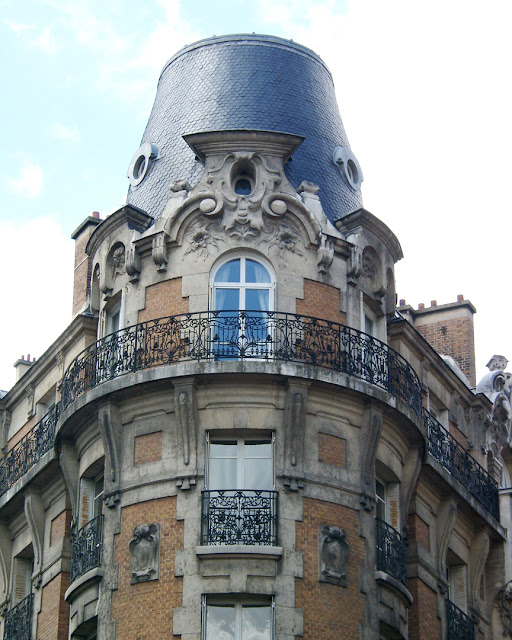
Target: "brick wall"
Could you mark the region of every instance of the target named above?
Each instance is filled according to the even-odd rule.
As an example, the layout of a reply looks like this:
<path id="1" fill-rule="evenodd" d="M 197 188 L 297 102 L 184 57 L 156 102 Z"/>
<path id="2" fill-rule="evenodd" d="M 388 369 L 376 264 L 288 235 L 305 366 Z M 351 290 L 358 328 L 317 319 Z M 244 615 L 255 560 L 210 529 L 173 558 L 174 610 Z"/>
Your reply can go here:
<path id="1" fill-rule="evenodd" d="M 345 439 L 327 434 L 319 433 L 318 436 L 318 461 L 341 467 L 345 467 L 346 443 Z"/>
<path id="2" fill-rule="evenodd" d="M 51 523 L 50 538 L 50 545 L 54 544 L 62 537 L 71 535 L 71 524 L 72 514 L 71 510 L 65 510 L 59 514 L 59 515 L 52 519 Z"/>
<path id="3" fill-rule="evenodd" d="M 182 297 L 182 278 L 175 278 L 148 286 L 145 291 L 145 308 L 139 312 L 138 321 L 143 322 L 154 319 L 167 316 L 189 312 L 189 303 L 187 298 Z"/>
<path id="4" fill-rule="evenodd" d="M 136 436 L 134 440 L 134 466 L 158 461 L 162 459 L 162 432 L 156 432 L 143 435 Z"/>
<path id="5" fill-rule="evenodd" d="M 346 321 L 346 314 L 340 311 L 340 292 L 338 288 L 319 282 L 308 279 L 304 279 L 304 295 L 303 299 L 297 298 L 296 303 L 296 313 L 316 317 L 344 324 Z"/>
<path id="6" fill-rule="evenodd" d="M 115 541 L 115 562 L 119 564 L 119 574 L 118 589 L 113 592 L 112 616 L 116 623 L 118 640 L 137 640 L 149 638 L 153 640 L 168 640 L 172 637 L 172 628 L 173 608 L 182 606 L 182 579 L 175 577 L 174 559 L 176 549 L 183 549 L 183 521 L 176 521 L 176 496 L 143 502 L 123 508 L 121 512 L 121 530 Z M 131 562 L 129 543 L 133 536 L 133 530 L 136 525 L 160 523 L 160 579 L 137 584 L 130 584 Z"/>
<path id="7" fill-rule="evenodd" d="M 430 551 L 430 527 L 421 517 L 416 514 L 410 514 L 408 518 L 409 536 L 409 540 L 416 541 Z"/>
<path id="8" fill-rule="evenodd" d="M 452 320 L 447 319 L 439 322 L 434 322 L 427 324 L 418 324 L 417 328 L 420 333 L 438 353 L 451 356 L 469 380 L 472 385 L 476 384 L 474 334 L 473 317 L 469 312 L 466 316 L 453 318 Z"/>
<path id="9" fill-rule="evenodd" d="M 304 631 L 303 640 L 332 640 L 339 637 L 345 640 L 360 640 L 359 625 L 365 621 L 365 596 L 360 592 L 359 577 L 360 566 L 364 563 L 364 540 L 359 536 L 358 511 L 323 501 L 305 498 L 303 502 L 303 521 L 296 524 L 296 547 L 303 555 L 303 578 L 296 578 L 295 606 L 304 611 Z M 346 540 L 350 546 L 347 564 L 348 587 L 318 581 L 318 540 L 319 526 L 327 525 L 342 527 L 346 533 Z"/>
<path id="10" fill-rule="evenodd" d="M 67 640 L 68 636 L 69 614 L 69 606 L 64 599 L 64 594 L 70 583 L 70 574 L 61 572 L 46 585 L 42 588 L 42 601 L 41 610 L 38 614 L 38 619 L 37 623 L 38 627 L 37 640 Z"/>
<path id="11" fill-rule="evenodd" d="M 450 422 L 449 425 L 449 432 L 453 437 L 462 447 L 467 448 L 467 439 L 466 435 L 459 430 L 457 426 Z"/>
<path id="12" fill-rule="evenodd" d="M 441 623 L 437 615 L 437 594 L 421 580 L 418 578 L 411 578 L 408 582 L 408 588 L 413 598 L 413 604 L 409 611 L 409 640 L 438 640 L 442 637 L 441 632 Z"/>

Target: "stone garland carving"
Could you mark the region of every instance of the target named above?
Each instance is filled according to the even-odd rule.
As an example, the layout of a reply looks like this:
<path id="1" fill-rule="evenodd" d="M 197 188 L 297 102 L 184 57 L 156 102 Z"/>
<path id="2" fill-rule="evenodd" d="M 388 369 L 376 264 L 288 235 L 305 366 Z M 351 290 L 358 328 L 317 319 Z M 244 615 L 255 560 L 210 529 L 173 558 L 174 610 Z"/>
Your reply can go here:
<path id="1" fill-rule="evenodd" d="M 125 248 L 122 244 L 114 248 L 112 255 L 111 265 L 112 273 L 112 280 L 114 280 L 117 274 L 122 274 L 125 264 Z"/>
<path id="2" fill-rule="evenodd" d="M 344 530 L 336 526 L 325 525 L 319 529 L 319 581 L 335 584 L 346 587 L 347 585 L 346 566 L 349 550 L 349 545 L 346 540 L 346 535 Z"/>
<path id="3" fill-rule="evenodd" d="M 481 379 L 476 388 L 476 393 L 483 393 L 490 399 L 493 404 L 492 414 L 490 417 L 490 422 L 488 429 L 491 441 L 495 442 L 498 452 L 499 452 L 506 441 L 510 442 L 512 423 L 512 373 L 505 371 L 509 361 L 504 357 L 499 355 L 494 355 L 487 365 L 489 372 Z M 489 443 L 487 448 L 491 448 Z"/>
<path id="4" fill-rule="evenodd" d="M 143 524 L 135 527 L 133 531 L 133 537 L 129 544 L 129 548 L 131 556 L 131 584 L 155 580 L 159 578 L 159 558 L 160 536 L 160 524 Z"/>

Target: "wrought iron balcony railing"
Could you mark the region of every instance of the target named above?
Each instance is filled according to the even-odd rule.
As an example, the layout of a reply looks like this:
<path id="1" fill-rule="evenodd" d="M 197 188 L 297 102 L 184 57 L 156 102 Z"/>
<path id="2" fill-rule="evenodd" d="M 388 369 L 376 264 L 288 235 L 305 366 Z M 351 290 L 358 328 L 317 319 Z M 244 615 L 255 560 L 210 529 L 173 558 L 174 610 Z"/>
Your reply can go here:
<path id="1" fill-rule="evenodd" d="M 202 520 L 201 545 L 277 545 L 277 520 L 278 492 L 265 490 L 218 490 L 218 491 L 202 491 Z"/>
<path id="2" fill-rule="evenodd" d="M 499 520 L 499 499 L 498 484 L 490 475 L 470 454 L 428 411 L 424 411 L 424 419 L 428 434 L 428 449 L 430 454 L 455 478 L 461 482 L 467 489 L 482 505 L 492 515 Z"/>
<path id="3" fill-rule="evenodd" d="M 393 527 L 383 520 L 377 519 L 377 569 L 385 572 L 400 582 L 407 587 L 407 571 L 406 540 Z"/>
<path id="4" fill-rule="evenodd" d="M 475 640 L 475 624 L 465 613 L 449 600 L 446 600 L 447 628 L 447 637 L 450 640 Z"/>
<path id="5" fill-rule="evenodd" d="M 31 634 L 32 593 L 22 600 L 9 611 L 5 613 L 4 620 L 4 640 L 30 640 Z"/>
<path id="6" fill-rule="evenodd" d="M 0 462 L 0 495 L 3 494 L 33 466 L 42 458 L 42 456 L 54 446 L 55 432 L 55 428 L 59 415 L 59 405 L 53 407 L 13 448 L 9 450 L 7 454 Z"/>
<path id="7" fill-rule="evenodd" d="M 91 569 L 100 566 L 101 562 L 103 535 L 103 515 L 100 515 L 93 519 L 72 535 L 72 552 L 71 575 L 71 583 Z"/>
<path id="8" fill-rule="evenodd" d="M 321 319 L 293 314 L 273 312 L 235 311 L 189 313 L 153 320 L 128 327 L 104 337 L 84 350 L 67 369 L 62 383 L 62 409 L 66 408 L 77 397 L 104 382 L 134 371 L 190 360 L 243 360 L 286 361 L 321 367 L 349 374 L 382 388 L 403 401 L 421 416 L 421 386 L 416 373 L 402 356 L 382 342 L 355 329 Z"/>

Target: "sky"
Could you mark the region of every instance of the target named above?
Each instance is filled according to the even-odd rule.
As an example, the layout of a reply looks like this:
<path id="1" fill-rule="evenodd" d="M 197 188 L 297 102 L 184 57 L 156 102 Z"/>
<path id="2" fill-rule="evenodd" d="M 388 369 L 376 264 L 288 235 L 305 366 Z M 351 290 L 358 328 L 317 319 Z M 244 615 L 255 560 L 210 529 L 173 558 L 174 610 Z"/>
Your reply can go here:
<path id="1" fill-rule="evenodd" d="M 399 238 L 405 258 L 396 266 L 397 296 L 413 306 L 454 302 L 461 293 L 476 306 L 475 327 L 477 378 L 486 374 L 485 365 L 495 352 L 512 359 L 510 275 L 507 268 L 511 234 L 512 96 L 510 85 L 512 3 L 508 0 L 428 0 L 261 0 L 257 2 L 174 0 L 0 0 L 0 52 L 2 60 L 3 98 L 0 102 L 3 148 L 0 157 L 0 332 L 0 389 L 8 390 L 15 382 L 14 362 L 22 356 L 40 357 L 71 320 L 73 232 L 94 210 L 104 217 L 124 204 L 128 187 L 126 170 L 143 134 L 163 65 L 178 49 L 201 38 L 230 33 L 264 33 L 292 39 L 318 52 L 331 70 L 345 130 L 364 175 L 362 194 L 365 208 L 384 221 Z"/>

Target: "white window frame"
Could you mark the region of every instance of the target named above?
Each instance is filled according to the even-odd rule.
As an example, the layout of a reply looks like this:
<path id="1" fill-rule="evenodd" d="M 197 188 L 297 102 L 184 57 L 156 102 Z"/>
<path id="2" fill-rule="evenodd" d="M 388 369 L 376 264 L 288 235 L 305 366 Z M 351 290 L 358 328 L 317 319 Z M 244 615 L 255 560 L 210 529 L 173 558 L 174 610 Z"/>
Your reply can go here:
<path id="1" fill-rule="evenodd" d="M 243 640 L 241 630 L 241 613 L 244 606 L 257 605 L 269 607 L 271 614 L 271 628 L 270 639 L 275 640 L 275 600 L 273 596 L 266 597 L 264 596 L 248 596 L 237 598 L 231 598 L 227 596 L 217 595 L 207 595 L 203 594 L 202 599 L 201 630 L 201 640 L 217 640 L 207 638 L 207 610 L 208 606 L 233 606 L 235 609 L 235 640 Z"/>
<path id="2" fill-rule="evenodd" d="M 103 511 L 104 477 L 102 473 L 93 478 L 82 477 L 80 480 L 79 505 L 79 516 L 78 520 L 79 524 L 78 529 L 80 529 L 100 515 Z M 84 515 L 85 503 L 87 503 L 88 513 Z M 99 489 L 101 485 L 101 492 Z"/>
<path id="3" fill-rule="evenodd" d="M 379 476 L 376 476 L 376 502 L 383 504 L 385 515 L 384 521 L 399 533 L 400 533 L 400 482 L 387 482 Z M 384 488 L 384 496 L 382 499 L 377 492 L 377 482 Z M 396 512 L 395 516 L 393 515 L 392 506 L 394 502 Z"/>
<path id="4" fill-rule="evenodd" d="M 243 311 L 246 310 L 245 301 L 245 293 L 247 289 L 269 289 L 269 306 L 268 311 L 274 311 L 275 303 L 276 278 L 274 269 L 268 260 L 261 256 L 253 254 L 249 252 L 238 252 L 235 254 L 229 254 L 215 264 L 211 271 L 210 280 L 210 310 L 215 311 L 215 293 L 217 288 L 230 289 L 236 289 L 240 291 L 240 295 L 239 310 Z M 270 284 L 266 283 L 246 283 L 245 280 L 245 263 L 247 259 L 252 260 L 262 265 L 268 272 L 271 280 Z M 225 265 L 233 260 L 240 260 L 240 272 L 244 277 L 237 283 L 216 283 L 215 279 L 219 270 Z"/>
<path id="5" fill-rule="evenodd" d="M 243 479 L 243 473 L 242 464 L 245 457 L 243 454 L 243 447 L 246 440 L 266 442 L 270 441 L 271 446 L 272 488 L 267 490 L 276 491 L 275 454 L 275 433 L 273 432 L 269 435 L 262 434 L 258 433 L 241 436 L 237 434 L 217 436 L 214 431 L 206 433 L 206 451 L 205 474 L 205 490 L 212 490 L 210 487 L 210 441 L 214 440 L 219 443 L 233 441 L 237 441 L 237 485 L 241 485 L 234 487 L 224 487 L 221 489 L 213 489 L 213 491 L 220 490 L 242 490 Z"/>

